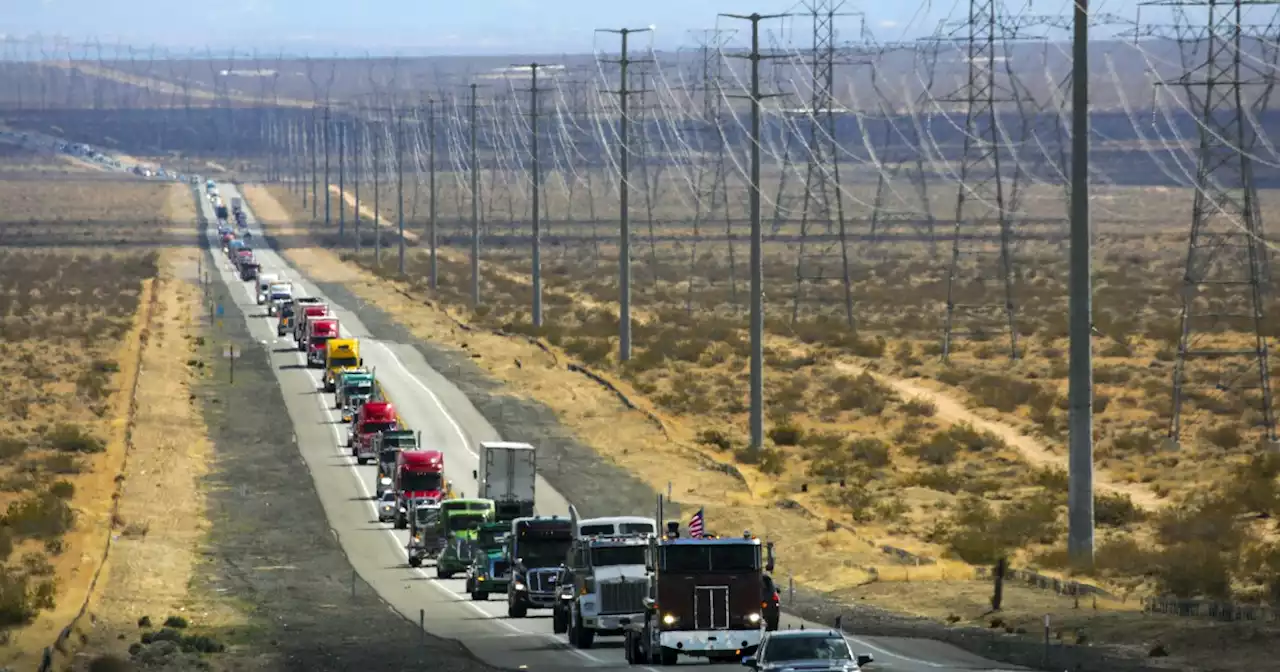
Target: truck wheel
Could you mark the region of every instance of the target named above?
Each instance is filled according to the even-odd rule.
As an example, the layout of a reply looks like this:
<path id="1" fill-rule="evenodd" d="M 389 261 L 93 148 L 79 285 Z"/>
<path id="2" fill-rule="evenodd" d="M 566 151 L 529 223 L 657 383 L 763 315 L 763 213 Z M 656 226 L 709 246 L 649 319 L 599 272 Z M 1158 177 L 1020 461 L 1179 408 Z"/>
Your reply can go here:
<path id="1" fill-rule="evenodd" d="M 476 591 L 472 591 L 470 594 L 471 599 L 474 601 L 487 601 L 488 594 L 486 592 Z"/>
<path id="2" fill-rule="evenodd" d="M 436 569 L 436 578 L 441 579 L 448 579 L 451 577 L 451 573 L 448 573 L 443 570 L 437 562 Z"/>
<path id="3" fill-rule="evenodd" d="M 672 666 L 678 664 L 678 652 L 673 649 L 662 647 L 659 652 L 659 659 L 658 663 L 663 666 Z"/>
<path id="4" fill-rule="evenodd" d="M 583 625 L 580 616 L 575 609 L 572 614 L 571 630 L 569 634 L 570 643 L 577 648 L 582 649 L 588 649 L 592 646 L 595 632 Z"/>
<path id="5" fill-rule="evenodd" d="M 553 608 L 552 620 L 553 630 L 553 634 L 564 634 L 567 630 L 564 614 L 562 610 L 557 608 Z"/>
<path id="6" fill-rule="evenodd" d="M 518 603 L 509 601 L 508 608 L 508 617 L 513 618 L 525 618 L 527 614 L 527 606 L 522 603 Z"/>
<path id="7" fill-rule="evenodd" d="M 367 464 L 367 459 L 365 458 L 357 457 L 357 462 L 359 465 L 363 465 Z"/>
<path id="8" fill-rule="evenodd" d="M 416 568 L 421 566 L 421 559 L 415 556 L 411 556 L 408 561 L 410 567 Z"/>

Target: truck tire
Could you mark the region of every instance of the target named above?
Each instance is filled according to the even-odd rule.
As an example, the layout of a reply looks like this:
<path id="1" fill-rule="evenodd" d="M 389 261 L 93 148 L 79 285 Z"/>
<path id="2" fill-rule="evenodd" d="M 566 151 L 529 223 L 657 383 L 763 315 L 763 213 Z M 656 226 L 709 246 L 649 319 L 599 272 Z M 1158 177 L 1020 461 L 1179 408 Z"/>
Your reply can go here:
<path id="1" fill-rule="evenodd" d="M 592 630 L 583 626 L 581 618 L 576 609 L 573 609 L 572 613 L 569 636 L 570 643 L 576 648 L 581 649 L 587 649 L 591 648 L 594 640 L 595 632 Z"/>
<path id="2" fill-rule="evenodd" d="M 528 606 L 522 603 L 508 601 L 508 617 L 513 618 L 525 618 L 527 615 Z"/>
<path id="3" fill-rule="evenodd" d="M 552 620 L 553 632 L 555 634 L 565 634 L 567 631 L 567 622 L 562 609 L 553 608 Z"/>
<path id="4" fill-rule="evenodd" d="M 452 572 L 445 572 L 437 562 L 436 569 L 436 577 L 439 579 L 450 579 L 452 576 Z"/>
<path id="5" fill-rule="evenodd" d="M 662 666 L 673 666 L 678 664 L 678 651 L 664 647 L 659 649 L 658 664 Z"/>
<path id="6" fill-rule="evenodd" d="M 421 559 L 417 557 L 413 557 L 411 556 L 408 561 L 410 567 L 416 568 L 421 566 Z"/>
<path id="7" fill-rule="evenodd" d="M 471 600 L 476 601 L 487 601 L 488 595 L 486 592 L 484 592 L 473 590 L 470 594 Z"/>

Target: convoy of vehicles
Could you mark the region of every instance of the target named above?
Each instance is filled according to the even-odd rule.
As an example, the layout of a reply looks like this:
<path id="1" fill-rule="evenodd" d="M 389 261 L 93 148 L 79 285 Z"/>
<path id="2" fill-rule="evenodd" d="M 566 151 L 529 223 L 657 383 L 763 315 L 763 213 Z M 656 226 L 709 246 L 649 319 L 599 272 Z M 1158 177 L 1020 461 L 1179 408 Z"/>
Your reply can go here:
<path id="1" fill-rule="evenodd" d="M 466 572 L 465 590 L 473 601 L 504 594 L 509 617 L 523 618 L 531 608 L 552 608 L 552 631 L 565 634 L 575 648 L 590 648 L 597 636 L 623 635 L 627 663 L 672 665 L 682 656 L 739 661 L 752 669 L 819 668 L 821 663 L 852 672 L 872 661 L 871 655 L 852 655 L 845 637 L 835 631 L 779 631 L 779 591 L 768 573 L 774 568 L 773 547 L 747 533 L 735 538 L 679 538 L 678 523 L 669 521 L 667 534 L 659 535 L 660 505 L 657 518 L 626 516 L 580 519 L 572 506 L 569 518 L 536 514 L 537 451 L 530 443 L 480 442 L 476 499 L 457 498 L 446 476 L 444 453 L 423 446 L 421 433 L 403 427 L 394 404 L 379 395 L 373 370 L 364 368 L 357 338 L 343 338 L 338 320 L 321 298 L 294 296 L 294 286 L 274 273 L 262 273 L 251 248 L 222 222 L 216 232 L 243 280 L 254 280 L 258 302 L 277 318 L 277 335 L 292 334 L 311 366 L 323 366 L 322 389 L 334 394 L 334 406 L 350 424 L 347 444 L 359 464 L 376 463 L 374 506 L 379 520 L 409 531 L 405 554 L 413 568 L 434 559 L 438 579 Z M 230 199 L 238 221 L 245 215 L 241 198 Z M 220 202 L 213 181 L 206 184 L 210 201 Z"/>

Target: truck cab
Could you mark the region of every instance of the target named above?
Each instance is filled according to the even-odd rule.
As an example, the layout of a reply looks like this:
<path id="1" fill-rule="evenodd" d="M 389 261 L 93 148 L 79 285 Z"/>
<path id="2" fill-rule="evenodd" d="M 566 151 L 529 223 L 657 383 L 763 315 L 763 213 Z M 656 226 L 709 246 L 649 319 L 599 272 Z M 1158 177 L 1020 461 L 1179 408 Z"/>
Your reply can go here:
<path id="1" fill-rule="evenodd" d="M 569 518 L 554 516 L 519 517 L 511 522 L 511 533 L 507 539 L 506 557 L 512 568 L 512 577 L 507 594 L 507 611 L 510 618 L 525 618 L 529 608 L 551 608 L 558 596 L 558 579 L 574 536 L 573 526 Z"/>
<path id="2" fill-rule="evenodd" d="M 396 455 L 396 463 L 391 486 L 396 492 L 400 506 L 395 523 L 396 529 L 403 529 L 407 524 L 407 506 L 409 502 L 420 500 L 437 503 L 444 499 L 446 492 L 446 484 L 444 478 L 444 454 L 437 450 L 399 450 Z M 384 402 L 366 402 L 365 408 L 371 404 Z"/>
<path id="3" fill-rule="evenodd" d="M 296 304 L 293 298 L 282 300 L 276 308 L 277 322 L 277 336 L 282 337 L 291 331 Z"/>
<path id="4" fill-rule="evenodd" d="M 292 284 L 288 282 L 274 282 L 267 287 L 266 298 L 269 316 L 274 316 L 283 302 L 291 300 L 292 296 Z"/>
<path id="5" fill-rule="evenodd" d="M 447 500 L 441 503 L 442 515 L 442 529 L 446 543 L 436 562 L 436 578 L 448 579 L 457 573 L 465 571 L 470 565 L 473 543 L 480 527 L 491 520 L 494 512 L 494 504 L 491 500 L 480 498 L 467 499 L 461 498 Z"/>
<path id="6" fill-rule="evenodd" d="M 371 400 L 362 405 L 352 424 L 351 433 L 348 440 L 348 444 L 352 449 L 353 456 L 357 456 L 360 464 L 365 464 L 372 451 L 372 444 L 375 436 L 383 431 L 398 429 L 398 418 L 394 405 L 386 401 L 375 401 Z"/>
<path id="7" fill-rule="evenodd" d="M 342 338 L 335 333 L 335 337 L 327 341 L 323 364 L 325 369 L 322 382 L 324 392 L 335 392 L 338 377 L 342 372 L 356 369 L 364 364 L 359 349 L 359 340 L 352 338 Z"/>
<path id="8" fill-rule="evenodd" d="M 409 539 L 405 549 L 410 567 L 419 567 L 425 559 L 438 557 L 444 547 L 444 537 L 440 532 L 442 513 L 440 504 L 421 499 L 409 503 Z"/>
<path id="9" fill-rule="evenodd" d="M 759 539 L 746 532 L 739 538 L 681 538 L 673 533 L 650 541 L 648 561 L 654 569 L 643 622 L 627 626 L 624 650 L 629 664 L 677 665 L 679 656 L 704 657 L 713 662 L 739 661 L 756 650 L 766 629 L 760 597 L 764 573 L 774 570 L 773 545 L 763 546 Z"/>
<path id="10" fill-rule="evenodd" d="M 267 302 L 271 285 L 279 281 L 279 275 L 275 273 L 260 273 L 257 278 L 257 285 L 256 298 L 257 304 L 261 305 Z"/>
<path id="11" fill-rule="evenodd" d="M 476 532 L 476 537 L 472 547 L 471 563 L 466 575 L 465 590 L 473 601 L 487 600 L 489 594 L 506 594 L 510 578 L 510 566 L 505 557 L 504 546 L 510 531 L 510 522 L 493 521 L 483 524 Z"/>
<path id="12" fill-rule="evenodd" d="M 359 406 L 372 397 L 374 393 L 374 377 L 372 372 L 367 369 L 358 367 L 346 369 L 339 373 L 334 387 L 335 401 L 335 408 L 341 412 L 343 422 L 349 422 L 358 410 Z"/>
<path id="13" fill-rule="evenodd" d="M 309 320 L 305 341 L 308 367 L 320 368 L 324 367 L 327 355 L 327 346 L 329 341 L 339 337 L 339 324 L 337 318 L 326 315 L 326 317 Z"/>
<path id="14" fill-rule="evenodd" d="M 329 310 L 327 306 L 321 303 L 304 305 L 301 310 L 295 315 L 294 332 L 294 336 L 299 352 L 306 352 L 307 346 L 307 334 L 308 324 L 310 320 L 323 318 L 329 315 Z"/>
<path id="15" fill-rule="evenodd" d="M 399 453 L 403 451 L 415 451 L 421 448 L 421 435 L 410 430 L 388 430 L 383 432 L 375 437 L 374 445 L 377 456 L 377 471 L 375 481 L 375 492 L 380 498 L 384 492 L 391 490 L 394 482 L 393 478 Z"/>
<path id="16" fill-rule="evenodd" d="M 239 261 L 238 265 L 240 278 L 244 281 L 251 281 L 255 279 L 260 269 L 260 265 L 253 257 L 251 252 L 247 257 L 242 256 Z"/>
<path id="17" fill-rule="evenodd" d="M 567 633 L 570 645 L 583 649 L 592 647 L 595 636 L 622 635 L 626 626 L 644 621 L 645 601 L 649 594 L 649 573 L 646 567 L 646 556 L 650 534 L 626 535 L 594 535 L 577 537 L 569 552 L 561 578 L 561 598 L 553 608 L 553 633 Z"/>

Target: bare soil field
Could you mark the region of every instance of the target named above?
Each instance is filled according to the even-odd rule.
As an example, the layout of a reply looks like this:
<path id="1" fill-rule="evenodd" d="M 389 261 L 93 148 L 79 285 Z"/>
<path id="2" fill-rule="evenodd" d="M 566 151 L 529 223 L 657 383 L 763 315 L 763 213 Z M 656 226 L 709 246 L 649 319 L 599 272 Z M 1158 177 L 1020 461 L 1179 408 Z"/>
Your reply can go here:
<path id="1" fill-rule="evenodd" d="M 36 655 L 74 618 L 98 580 L 107 538 L 123 524 L 114 506 L 134 424 L 134 391 L 141 353 L 150 337 L 159 251 L 129 244 L 149 234 L 154 222 L 176 220 L 191 201 L 170 185 L 144 184 L 129 185 L 56 180 L 0 182 L 0 200 L 7 204 L 0 216 L 0 285 L 0 334 L 10 351 L 3 366 L 7 384 L 0 400 L 4 428 L 0 461 L 0 558 L 3 562 L 3 638 L 15 645 L 6 649 L 6 657 Z"/>
<path id="2" fill-rule="evenodd" d="M 988 621 L 969 595 L 990 589 L 977 573 L 1003 555 L 1019 567 L 1070 580 L 1065 561 L 1065 255 L 1047 242 L 1018 244 L 1019 360 L 1010 364 L 998 330 L 955 342 L 948 366 L 938 360 L 946 264 L 930 254 L 929 244 L 859 245 L 852 277 L 858 330 L 846 328 L 839 283 L 806 283 L 810 299 L 793 305 L 797 251 L 787 244 L 767 245 L 765 272 L 768 291 L 766 397 L 770 405 L 769 444 L 759 455 L 745 449 L 746 376 L 745 244 L 696 240 L 683 225 L 659 230 L 677 239 L 635 247 L 635 354 L 625 365 L 616 360 L 616 254 L 608 244 L 544 248 L 545 327 L 530 326 L 528 248 L 487 246 L 482 267 L 484 305 L 470 309 L 466 252 L 452 240 L 439 252 L 439 290 L 427 289 L 421 207 L 408 235 L 407 278 L 397 278 L 394 230 L 383 231 L 383 263 L 374 262 L 367 232 L 359 255 L 312 249 L 288 250 L 295 262 L 358 293 L 423 337 L 470 351 L 491 373 L 551 407 L 587 444 L 663 492 L 669 483 L 678 501 L 707 506 L 709 520 L 728 518 L 765 531 L 786 549 L 784 567 L 799 583 L 849 599 L 958 624 Z M 1062 638 L 1129 645 L 1134 652 L 1176 641 L 1184 664 L 1224 662 L 1198 645 L 1205 622 L 1142 615 L 1143 599 L 1158 595 L 1265 603 L 1275 599 L 1280 569 L 1270 515 L 1276 511 L 1276 463 L 1254 447 L 1259 437 L 1248 391 L 1190 386 L 1182 446 L 1172 451 L 1161 441 L 1168 423 L 1182 247 L 1180 194 L 1116 190 L 1102 194 L 1112 208 L 1098 226 L 1096 321 L 1099 552 L 1096 570 L 1080 579 L 1106 591 L 1096 604 L 1027 588 L 1006 604 L 1002 624 L 1032 632 L 1043 613 L 1064 613 Z M 272 234 L 296 240 L 282 222 L 311 220 L 311 213 L 288 188 L 272 187 L 281 209 L 265 206 L 262 192 L 248 192 L 261 217 L 277 224 Z M 1206 629 L 1203 640 L 1229 639 L 1234 663 L 1262 654 L 1249 641 L 1274 638 L 1271 625 Z M 581 362 L 625 394 L 639 411 L 626 411 L 611 392 L 565 368 L 565 362 Z M 971 301 L 993 301 L 992 287 L 965 284 Z M 334 228 L 310 228 L 325 245 L 337 244 Z M 382 217 L 395 222 L 394 204 L 382 193 Z M 353 212 L 346 203 L 347 249 L 351 249 Z M 361 208 L 373 204 L 366 187 Z"/>

